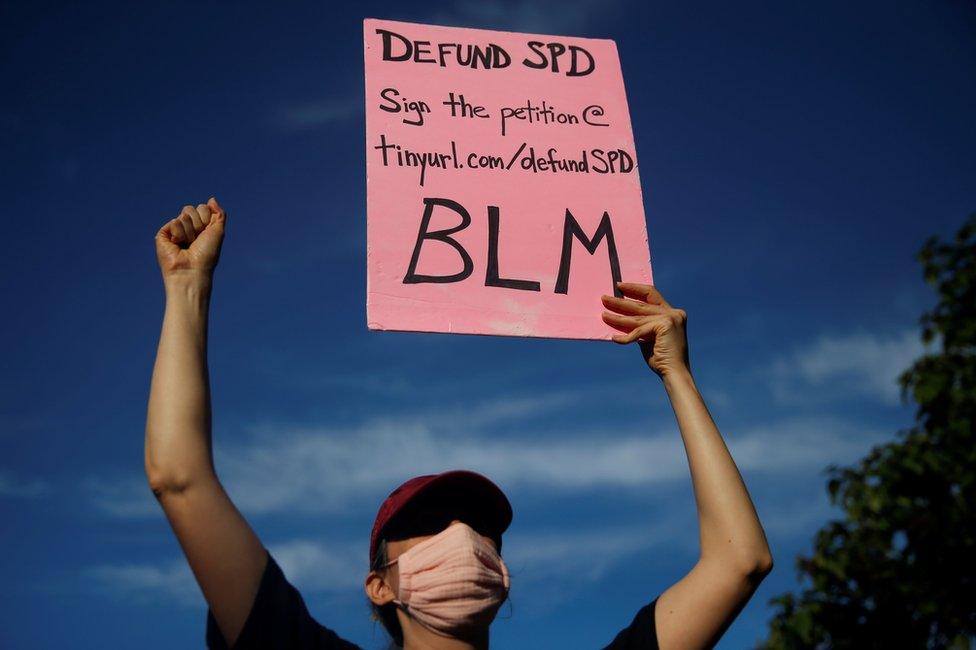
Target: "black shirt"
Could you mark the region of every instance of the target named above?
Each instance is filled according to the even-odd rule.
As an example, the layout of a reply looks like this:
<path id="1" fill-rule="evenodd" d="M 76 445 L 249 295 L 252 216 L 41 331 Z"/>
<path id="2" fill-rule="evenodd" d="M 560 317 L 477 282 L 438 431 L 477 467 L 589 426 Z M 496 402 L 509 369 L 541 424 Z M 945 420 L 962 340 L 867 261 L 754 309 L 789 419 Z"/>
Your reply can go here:
<path id="1" fill-rule="evenodd" d="M 234 650 L 292 650 L 362 650 L 359 646 L 341 638 L 333 631 L 321 625 L 310 615 L 298 590 L 287 581 L 281 569 L 269 552 L 266 565 L 251 611 L 234 646 Z M 620 631 L 609 645 L 601 650 L 658 650 L 654 616 L 655 600 L 640 609 L 629 626 Z M 229 650 L 210 609 L 208 607 L 206 627 L 206 646 L 212 650 Z"/>

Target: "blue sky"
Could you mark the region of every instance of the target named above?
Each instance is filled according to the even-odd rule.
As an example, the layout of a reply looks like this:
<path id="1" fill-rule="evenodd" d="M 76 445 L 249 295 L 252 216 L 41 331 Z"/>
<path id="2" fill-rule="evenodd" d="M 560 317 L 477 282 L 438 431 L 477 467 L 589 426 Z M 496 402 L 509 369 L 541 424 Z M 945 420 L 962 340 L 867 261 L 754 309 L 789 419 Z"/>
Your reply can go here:
<path id="1" fill-rule="evenodd" d="M 369 530 L 378 503 L 397 483 L 416 474 L 463 466 L 485 472 L 507 491 L 516 509 L 504 552 L 513 573 L 512 601 L 492 628 L 496 648 L 600 648 L 647 603 L 690 568 L 698 551 L 694 501 L 677 429 L 659 381 L 632 350 L 604 342 L 368 332 L 365 323 L 365 218 L 361 22 L 366 17 L 616 39 L 633 119 L 656 283 L 671 302 L 688 310 L 692 367 L 702 392 L 746 479 L 773 547 L 777 566 L 719 646 L 744 648 L 764 635 L 769 598 L 795 586 L 794 556 L 809 549 L 813 532 L 833 515 L 824 492 L 824 466 L 852 461 L 911 422 L 913 408 L 900 402 L 893 378 L 920 352 L 916 319 L 934 300 L 913 257 L 927 235 L 951 235 L 976 203 L 976 8 L 965 2 L 685 3 L 566 0 L 557 4 L 467 0 L 443 3 L 295 3 L 276 7 L 246 3 L 7 3 L 0 12 L 0 168 L 3 177 L 2 336 L 6 344 L 0 371 L 0 566 L 6 585 L 0 597 L 0 646 L 6 648 L 203 647 L 206 605 L 142 474 L 145 407 L 164 301 L 152 235 L 183 206 L 216 195 L 231 214 L 211 306 L 210 359 L 217 469 L 232 496 L 321 622 L 368 649 L 382 646 L 383 630 L 370 622 L 362 587 Z"/>

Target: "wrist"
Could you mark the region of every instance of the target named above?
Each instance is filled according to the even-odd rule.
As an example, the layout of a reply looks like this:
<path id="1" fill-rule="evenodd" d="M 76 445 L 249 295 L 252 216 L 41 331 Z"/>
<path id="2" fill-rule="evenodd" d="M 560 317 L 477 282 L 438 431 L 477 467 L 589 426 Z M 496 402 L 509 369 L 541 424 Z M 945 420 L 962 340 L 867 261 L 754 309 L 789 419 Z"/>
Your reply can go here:
<path id="1" fill-rule="evenodd" d="M 212 289 L 213 279 L 212 274 L 207 272 L 191 271 L 181 271 L 164 275 L 163 282 L 167 297 L 186 296 L 209 298 Z"/>
<path id="2" fill-rule="evenodd" d="M 662 378 L 665 388 L 669 394 L 679 390 L 688 389 L 696 390 L 696 388 L 693 377 L 689 368 L 685 367 L 681 367 L 670 371 L 662 376 Z"/>

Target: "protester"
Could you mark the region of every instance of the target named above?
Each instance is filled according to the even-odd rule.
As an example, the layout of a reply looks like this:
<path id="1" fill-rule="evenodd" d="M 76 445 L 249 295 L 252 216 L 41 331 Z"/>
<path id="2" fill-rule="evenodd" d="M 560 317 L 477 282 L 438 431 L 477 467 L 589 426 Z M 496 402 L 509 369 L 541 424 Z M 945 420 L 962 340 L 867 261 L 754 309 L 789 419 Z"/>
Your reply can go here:
<path id="1" fill-rule="evenodd" d="M 154 240 L 167 300 L 149 397 L 145 444 L 145 469 L 148 481 L 179 541 L 208 605 L 206 640 L 209 648 L 358 648 L 311 618 L 301 597 L 225 492 L 216 474 L 212 456 L 209 382 L 206 357 L 209 303 L 227 217 L 214 197 L 205 204 L 187 207 L 160 228 Z M 714 645 L 773 566 L 762 527 L 738 471 L 696 387 L 690 369 L 683 310 L 672 307 L 653 285 L 619 282 L 624 298 L 603 295 L 603 321 L 621 332 L 612 337 L 620 345 L 637 342 L 647 365 L 660 377 L 673 407 L 687 454 L 697 506 L 700 534 L 700 558 L 687 574 L 638 611 L 629 626 L 618 632 L 607 647 L 617 650 L 706 648 Z M 512 584 L 502 555 L 502 536 L 514 516 L 508 499 L 491 480 L 474 472 L 456 470 L 411 479 L 392 492 L 379 508 L 371 534 L 365 592 L 395 645 L 406 650 L 482 650 L 489 647 L 489 627 Z M 541 638 L 539 647 L 551 647 Z"/>

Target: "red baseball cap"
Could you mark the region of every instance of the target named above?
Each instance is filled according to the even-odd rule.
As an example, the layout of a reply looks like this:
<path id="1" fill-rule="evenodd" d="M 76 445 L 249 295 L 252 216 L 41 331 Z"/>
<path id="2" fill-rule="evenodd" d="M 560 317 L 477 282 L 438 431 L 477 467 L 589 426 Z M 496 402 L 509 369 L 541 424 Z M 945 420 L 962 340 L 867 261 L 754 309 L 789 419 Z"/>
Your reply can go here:
<path id="1" fill-rule="evenodd" d="M 468 514 L 476 517 L 481 533 L 498 539 L 511 523 L 513 515 L 511 504 L 499 487 L 485 476 L 469 470 L 452 470 L 437 474 L 418 476 L 408 480 L 392 491 L 380 506 L 371 533 L 369 553 L 370 565 L 373 561 L 378 543 L 385 529 L 398 513 L 402 512 L 407 505 L 420 503 L 421 498 L 448 499 L 459 508 L 459 515 Z"/>

